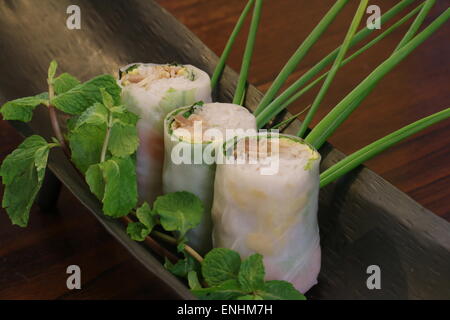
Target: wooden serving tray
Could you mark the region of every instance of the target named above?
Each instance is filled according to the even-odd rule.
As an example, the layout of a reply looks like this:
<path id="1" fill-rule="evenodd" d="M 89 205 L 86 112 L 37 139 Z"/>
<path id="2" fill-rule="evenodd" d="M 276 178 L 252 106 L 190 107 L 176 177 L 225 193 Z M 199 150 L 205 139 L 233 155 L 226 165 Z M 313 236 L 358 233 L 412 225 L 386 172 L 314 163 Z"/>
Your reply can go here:
<path id="1" fill-rule="evenodd" d="M 450 224 L 424 208 L 370 170 L 363 168 L 321 191 L 319 215 L 323 260 L 319 284 L 308 293 L 308 297 L 318 299 L 450 299 Z M 173 61 L 193 64 L 211 74 L 217 61 L 216 55 L 185 27 L 152 0 L 130 0 L 126 1 L 50 0 L 37 2 L 33 0 L 4 1 L 0 9 L 0 65 L 2 73 L 0 80 L 0 102 L 46 91 L 45 77 L 49 62 L 54 58 L 59 62 L 60 70 L 75 75 L 82 80 L 104 73 L 115 73 L 120 66 L 133 62 L 147 62 L 164 63 Z M 130 239 L 121 223 L 103 215 L 99 201 L 90 192 L 86 184 L 61 151 L 52 154 L 49 163 L 50 169 L 58 178 L 92 213 L 109 232 L 152 273 L 159 277 L 183 299 L 194 299 L 185 284 L 165 270 L 160 261 L 145 246 Z M 35 133 L 48 137 L 52 136 L 46 110 L 40 107 L 30 125 L 12 121 L 13 126 L 25 136 Z M 227 67 L 216 100 L 223 102 L 231 101 L 238 75 Z M 81 31 L 66 29 L 66 8 L 72 4 L 80 5 L 82 15 Z M 369 290 L 365 284 L 369 275 L 365 272 L 370 264 L 381 267 L 381 290 Z M 324 169 L 341 159 L 344 155 L 327 144 L 321 151 Z M 250 85 L 245 106 L 254 109 L 262 95 L 256 88 Z M 300 123 L 296 122 L 287 130 L 293 132 Z"/>

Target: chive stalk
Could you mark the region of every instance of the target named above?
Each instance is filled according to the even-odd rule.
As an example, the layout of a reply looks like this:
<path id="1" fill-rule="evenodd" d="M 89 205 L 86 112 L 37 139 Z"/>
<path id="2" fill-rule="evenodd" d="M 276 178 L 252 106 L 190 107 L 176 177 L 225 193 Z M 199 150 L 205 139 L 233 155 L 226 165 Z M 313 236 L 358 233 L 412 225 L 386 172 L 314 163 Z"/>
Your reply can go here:
<path id="1" fill-rule="evenodd" d="M 423 6 L 421 10 L 413 23 L 410 27 L 407 32 L 394 51 L 396 51 L 400 49 L 401 48 L 412 39 L 417 32 L 420 27 L 423 23 L 426 17 L 431 9 L 435 3 L 435 0 L 428 0 L 423 3 Z"/>
<path id="2" fill-rule="evenodd" d="M 319 92 L 314 100 L 310 109 L 297 134 L 297 136 L 302 137 L 305 133 L 314 116 L 317 111 L 327 92 L 338 71 L 350 45 L 350 43 L 356 32 L 356 31 L 360 24 L 365 11 L 368 4 L 368 0 L 361 0 L 358 8 L 351 23 L 350 27 L 347 33 L 341 46 L 337 56 Z"/>
<path id="3" fill-rule="evenodd" d="M 311 108 L 311 105 L 308 106 L 298 113 L 279 123 L 271 127 L 272 130 L 282 128 L 280 127 L 286 126 L 286 127 L 288 126 L 301 115 Z"/>
<path id="4" fill-rule="evenodd" d="M 272 101 L 274 95 L 269 99 L 260 104 L 254 114 L 258 116 L 264 109 L 268 108 L 268 105 L 277 106 L 281 104 L 294 94 L 327 66 L 333 62 L 339 51 L 340 47 L 338 47 L 319 62 L 289 87 L 282 94 Z M 406 7 L 411 4 L 414 0 L 403 0 L 380 17 L 381 23 L 382 25 L 390 20 Z M 350 47 L 352 47 L 370 35 L 375 30 L 364 28 L 355 35 L 350 44 Z"/>
<path id="5" fill-rule="evenodd" d="M 338 104 L 334 108 L 327 116 L 326 115 L 304 140 L 311 144 L 318 150 L 323 144 L 334 132 L 350 115 L 360 104 L 362 95 L 366 94 L 390 71 L 412 52 L 416 48 L 428 38 L 444 24 L 450 17 L 450 7 L 437 18 L 425 29 L 404 46 L 393 54 L 381 64 Z"/>
<path id="6" fill-rule="evenodd" d="M 251 24 L 244 54 L 240 73 L 233 101 L 234 104 L 239 104 L 243 101 L 246 89 L 246 85 L 247 81 L 253 53 L 260 19 L 261 15 L 263 0 L 256 0 Z"/>
<path id="7" fill-rule="evenodd" d="M 297 100 L 312 88 L 324 79 L 328 75 L 329 71 L 320 76 L 286 100 L 286 101 L 280 104 L 277 104 L 278 101 L 274 100 L 271 104 L 258 115 L 257 120 L 258 128 L 262 128 L 272 119 L 282 111 Z M 363 53 L 377 43 L 392 33 L 405 23 L 417 13 L 423 6 L 423 4 L 421 4 L 414 9 L 383 32 L 351 55 L 342 62 L 341 67 L 345 66 L 347 64 Z M 305 80 L 305 83 L 311 79 L 312 77 Z"/>
<path id="8" fill-rule="evenodd" d="M 348 156 L 322 173 L 320 176 L 320 187 L 323 187 L 334 181 L 360 165 L 366 161 L 369 160 L 388 148 L 424 129 L 443 120 L 450 118 L 450 108 L 448 108 L 406 126 L 390 134 L 383 138 L 378 140 L 367 146 Z"/>
<path id="9" fill-rule="evenodd" d="M 320 37 L 334 20 L 338 14 L 348 2 L 348 0 L 338 0 L 327 13 L 308 36 L 299 47 L 297 50 L 288 61 L 263 97 L 254 114 L 257 116 L 274 98 L 289 76 L 297 67 L 301 61 Z"/>
<path id="10" fill-rule="evenodd" d="M 219 81 L 225 67 L 226 62 L 228 59 L 236 39 L 242 28 L 246 18 L 250 10 L 253 5 L 255 0 L 249 0 L 247 4 L 243 10 L 233 30 L 223 51 L 218 63 L 214 71 L 213 75 L 211 79 L 211 87 L 213 91 L 215 89 Z"/>

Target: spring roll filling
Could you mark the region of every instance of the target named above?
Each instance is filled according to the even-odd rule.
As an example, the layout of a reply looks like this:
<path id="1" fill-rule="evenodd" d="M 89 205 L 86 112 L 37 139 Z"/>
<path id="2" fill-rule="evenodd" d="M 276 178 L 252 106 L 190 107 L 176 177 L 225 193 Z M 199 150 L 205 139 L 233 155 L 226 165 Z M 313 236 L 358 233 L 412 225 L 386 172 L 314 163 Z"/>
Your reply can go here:
<path id="1" fill-rule="evenodd" d="M 209 143 L 214 141 L 218 136 L 222 136 L 222 141 L 226 140 L 227 130 L 255 130 L 254 117 L 246 108 L 237 105 L 227 104 L 213 103 L 202 106 L 196 105 L 186 112 L 174 115 L 173 120 L 170 126 L 173 135 L 183 141 L 194 143 Z M 215 130 L 219 135 L 209 134 L 206 133 L 211 130 Z"/>
<path id="2" fill-rule="evenodd" d="M 141 88 L 148 89 L 157 82 L 166 81 L 193 81 L 197 78 L 195 72 L 186 66 L 176 64 L 160 65 L 148 65 L 136 64 L 125 70 L 121 75 L 121 82 L 122 86 L 136 86 Z"/>

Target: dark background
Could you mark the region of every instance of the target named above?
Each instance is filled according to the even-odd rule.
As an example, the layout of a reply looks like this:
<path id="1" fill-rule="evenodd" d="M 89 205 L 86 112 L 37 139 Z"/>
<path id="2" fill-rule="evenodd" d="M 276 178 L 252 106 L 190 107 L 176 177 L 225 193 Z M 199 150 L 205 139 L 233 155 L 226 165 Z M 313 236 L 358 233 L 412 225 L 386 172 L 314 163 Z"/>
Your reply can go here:
<path id="1" fill-rule="evenodd" d="M 65 189 L 59 201 L 58 212 L 51 214 L 40 213 L 37 207 L 32 210 L 29 228 L 23 229 L 11 225 L 5 211 L 0 209 L 0 299 L 107 299 L 122 298 L 163 299 L 171 297 L 171 293 L 162 286 L 159 281 L 143 269 L 97 222 Z M 447 23 L 384 79 L 360 107 L 330 140 L 336 147 L 347 154 L 415 120 L 448 107 L 450 103 L 450 62 L 449 23 Z M 409 139 L 367 163 L 369 167 L 424 206 L 445 219 L 450 220 L 450 121 L 447 120 Z M 302 0 L 266 0 L 249 80 L 262 91 L 267 89 L 279 70 L 332 4 L 331 0 L 312 1 Z M 196 34 L 216 53 L 220 54 L 245 2 L 241 0 L 159 0 L 157 1 Z M 406 25 L 340 70 L 313 124 L 318 120 L 391 53 L 407 29 Z M 357 1 L 351 1 L 291 77 L 290 83 L 341 43 L 356 8 Z M 0 162 L 22 141 L 21 137 L 4 121 L 0 121 Z M 83 290 L 69 292 L 66 287 L 66 267 L 71 264 L 81 265 Z M 241 54 L 245 45 L 247 27 L 237 41 L 229 63 L 232 68 L 239 71 Z M 313 90 L 289 109 L 295 114 L 310 103 L 317 91 Z M 448 7 L 450 1 L 438 0 L 426 24 Z M 398 1 L 382 0 L 380 4 L 383 13 Z"/>

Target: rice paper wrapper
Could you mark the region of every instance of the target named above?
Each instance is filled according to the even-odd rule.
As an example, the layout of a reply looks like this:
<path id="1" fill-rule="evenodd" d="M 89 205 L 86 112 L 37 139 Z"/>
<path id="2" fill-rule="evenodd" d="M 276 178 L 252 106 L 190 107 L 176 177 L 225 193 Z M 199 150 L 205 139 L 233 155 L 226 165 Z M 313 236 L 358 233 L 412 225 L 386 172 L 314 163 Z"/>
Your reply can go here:
<path id="1" fill-rule="evenodd" d="M 189 245 L 202 254 L 205 254 L 212 249 L 212 223 L 211 212 L 214 190 L 214 184 L 216 165 L 216 157 L 218 150 L 223 146 L 223 140 L 219 140 L 212 142 L 205 142 L 201 141 L 195 142 L 184 140 L 174 135 L 171 126 L 175 116 L 189 111 L 191 107 L 177 108 L 165 117 L 164 132 L 165 157 L 163 172 L 163 193 L 168 193 L 180 191 L 187 191 L 192 193 L 199 197 L 204 206 L 204 215 L 202 221 L 199 226 L 191 230 L 187 234 Z M 256 119 L 248 111 L 242 112 L 244 108 L 240 106 L 237 107 L 230 104 L 221 103 L 219 108 L 215 108 L 214 112 L 219 116 L 227 117 L 234 120 L 232 126 L 238 126 L 245 130 L 251 129 L 256 133 Z M 207 104 L 202 108 L 216 107 L 220 104 L 216 103 L 214 104 Z M 227 125 L 223 124 L 221 130 L 226 129 Z M 212 125 L 217 129 L 218 123 Z M 220 119 L 224 122 L 227 123 L 227 119 Z M 229 115 L 222 115 L 227 112 Z"/>
<path id="2" fill-rule="evenodd" d="M 309 156 L 286 162 L 280 159 L 278 174 L 272 175 L 261 175 L 261 166 L 253 164 L 222 164 L 217 166 L 214 189 L 214 198 L 212 214 L 214 228 L 213 233 L 213 241 L 214 247 L 225 247 L 236 251 L 244 258 L 255 253 L 263 254 L 267 280 L 283 280 L 291 282 L 300 292 L 304 293 L 317 283 L 317 277 L 320 270 L 321 260 L 321 255 L 319 231 L 317 215 L 318 210 L 319 172 L 320 155 L 311 147 L 312 152 Z M 297 141 L 303 143 L 299 138 L 281 135 Z"/>
<path id="3" fill-rule="evenodd" d="M 155 200 L 157 196 L 162 194 L 162 174 L 164 159 L 164 117 L 170 112 L 179 107 L 191 105 L 198 101 L 208 102 L 212 101 L 210 79 L 207 73 L 191 65 L 183 65 L 195 74 L 195 79 L 192 81 L 184 81 L 176 79 L 164 79 L 153 83 L 146 88 L 130 85 L 122 86 L 120 79 L 119 84 L 122 88 L 122 100 L 127 109 L 141 117 L 137 125 L 140 143 L 137 153 L 137 165 L 138 189 L 140 201 L 146 201 L 151 204 Z M 137 63 L 145 67 L 159 66 L 155 64 L 147 64 Z M 122 68 L 121 71 L 123 72 L 135 64 L 131 64 Z"/>

